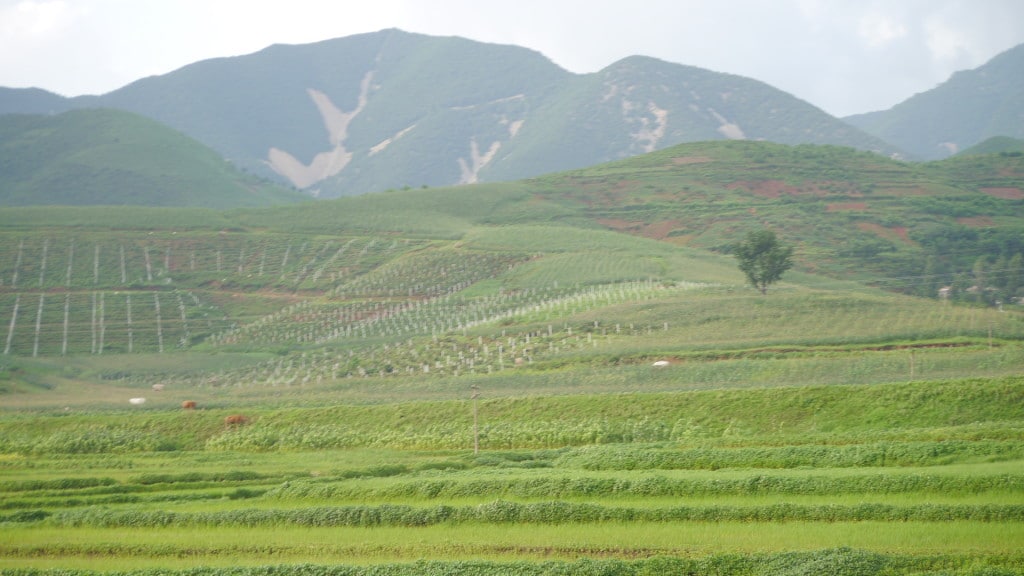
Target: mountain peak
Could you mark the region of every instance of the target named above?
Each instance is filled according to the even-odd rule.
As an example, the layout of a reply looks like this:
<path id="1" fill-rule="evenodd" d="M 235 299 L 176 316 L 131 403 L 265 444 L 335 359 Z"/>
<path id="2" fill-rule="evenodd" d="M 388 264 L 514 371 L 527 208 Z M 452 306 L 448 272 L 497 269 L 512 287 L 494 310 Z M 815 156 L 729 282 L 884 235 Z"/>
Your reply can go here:
<path id="1" fill-rule="evenodd" d="M 849 123 L 897 146 L 919 158 L 936 159 L 947 157 L 993 136 L 1024 138 L 1024 43 L 994 57 L 979 68 L 955 72 L 948 80 L 931 90 L 916 95 L 888 110 L 853 116 L 846 118 Z"/>
<path id="2" fill-rule="evenodd" d="M 755 139 L 788 143 L 828 143 L 890 153 L 894 149 L 790 95 L 755 80 L 672 63 L 648 56 L 629 56 L 594 74 L 572 74 L 538 52 L 517 46 L 483 43 L 463 38 L 428 36 L 390 28 L 378 31 L 302 45 L 275 45 L 246 56 L 199 61 L 167 74 L 140 80 L 103 96 L 67 104 L 113 107 L 145 115 L 199 140 L 241 168 L 257 175 L 283 180 L 316 196 L 341 196 L 388 189 L 516 179 L 618 159 L 685 142 L 722 139 Z"/>

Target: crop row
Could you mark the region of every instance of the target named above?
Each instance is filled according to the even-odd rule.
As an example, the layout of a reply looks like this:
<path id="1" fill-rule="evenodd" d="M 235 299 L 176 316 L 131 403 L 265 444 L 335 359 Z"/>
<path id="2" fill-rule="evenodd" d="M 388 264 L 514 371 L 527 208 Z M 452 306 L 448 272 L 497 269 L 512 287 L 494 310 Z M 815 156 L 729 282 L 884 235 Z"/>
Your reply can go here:
<path id="1" fill-rule="evenodd" d="M 1024 446 L 1014 441 L 895 442 L 834 446 L 801 445 L 776 447 L 727 448 L 700 448 L 650 451 L 609 446 L 605 449 L 591 445 L 624 443 L 685 442 L 693 439 L 690 420 L 664 421 L 643 418 L 629 421 L 611 421 L 605 418 L 578 416 L 569 421 L 562 420 L 521 422 L 505 421 L 482 425 L 479 430 L 479 444 L 489 449 L 557 448 L 566 446 L 591 447 L 569 454 L 563 466 L 596 470 L 672 469 L 717 469 L 737 467 L 777 468 L 820 467 L 860 467 L 941 464 L 969 457 L 1018 458 L 1024 456 Z M 356 448 L 361 447 L 405 449 L 459 449 L 467 447 L 472 436 L 471 422 L 414 425 L 368 430 L 360 428 L 309 423 L 281 425 L 260 422 L 244 430 L 230 430 L 206 440 L 205 449 L 243 451 Z"/>
<path id="2" fill-rule="evenodd" d="M 422 478 L 399 480 L 378 484 L 308 480 L 294 480 L 267 491 L 266 498 L 297 499 L 385 500 L 395 498 L 439 499 L 490 496 L 522 499 L 631 496 L 642 497 L 675 497 L 776 494 L 799 495 L 942 493 L 974 494 L 990 491 L 1022 493 L 1024 489 L 1024 476 L 1013 474 L 1001 474 L 982 476 L 958 476 L 921 473 L 898 474 L 790 476 L 759 474 L 743 478 L 673 478 L 657 475 L 638 477 L 599 477 L 576 474 L 570 477 L 552 473 L 541 476 L 511 476 L 507 478 L 475 478 L 471 476 L 457 476 L 444 479 Z"/>
<path id="3" fill-rule="evenodd" d="M 1000 378 L 910 382 L 882 385 L 793 387 L 596 395 L 490 398 L 479 401 L 480 447 L 488 450 L 589 446 L 563 455 L 566 467 L 650 468 L 699 465 L 705 467 L 812 465 L 846 466 L 949 461 L 1021 457 L 1024 376 L 1009 376 Z M 8 416 L 0 421 L 0 453 L 26 454 L 120 453 L 177 449 L 256 450 L 377 447 L 382 448 L 462 449 L 472 445 L 472 404 L 466 397 L 458 400 L 372 404 L 325 404 L 314 409 L 280 407 L 258 410 L 246 426 L 227 428 L 222 424 L 225 412 L 146 410 L 146 419 L 80 414 Z M 593 446 L 597 444 L 667 442 L 677 446 Z M 870 412 L 874 429 L 864 430 L 863 414 Z"/>
<path id="4" fill-rule="evenodd" d="M 919 466 L 969 458 L 1018 458 L 1024 456 L 1024 447 L 1017 442 L 951 440 L 935 442 L 885 442 L 832 446 L 807 445 L 776 447 L 751 447 L 720 449 L 659 449 L 604 447 L 596 446 L 574 452 L 564 457 L 559 465 L 589 470 L 712 469 L 751 466 L 762 468 L 785 468 L 812 467 L 821 468 L 844 467 Z"/>
<path id="5" fill-rule="evenodd" d="M 213 308 L 205 305 L 191 292 L 137 291 L 88 292 L 0 294 L 0 316 L 3 328 L 2 353 L 27 356 L 151 352 L 160 352 L 191 347 L 194 340 L 211 331 L 219 322 Z"/>
<path id="6" fill-rule="evenodd" d="M 16 238 L 6 235 L 0 236 L 0 288 L 14 290 L 64 288 L 95 289 L 166 285 L 193 286 L 212 280 L 230 284 L 269 286 L 290 289 L 325 289 L 336 286 L 370 270 L 398 254 L 422 244 L 417 242 L 372 238 L 311 238 L 265 235 L 228 234 L 211 236 L 164 234 L 160 236 L 124 234 L 77 238 L 68 236 Z"/>
<path id="7" fill-rule="evenodd" d="M 364 302 L 332 306 L 316 306 L 308 302 L 299 303 L 241 328 L 214 335 L 209 342 L 224 345 L 247 344 L 318 343 L 385 338 L 393 342 L 359 349 L 328 349 L 276 359 L 248 368 L 202 377 L 208 382 L 214 381 L 236 385 L 295 385 L 349 377 L 476 373 L 493 373 L 541 358 L 595 347 L 615 337 L 665 330 L 668 324 L 654 326 L 619 325 L 602 326 L 598 321 L 575 327 L 554 321 L 572 314 L 620 302 L 639 302 L 665 294 L 673 290 L 647 281 L 576 289 L 528 290 L 519 293 L 472 299 L 446 296 L 430 300 L 389 304 Z M 467 329 L 504 322 L 551 322 L 536 330 L 506 330 L 486 336 L 465 337 Z M 203 385 L 193 377 L 184 385 Z M 692 286 L 680 286 L 674 290 L 688 290 Z"/>
<path id="8" fill-rule="evenodd" d="M 126 493 L 97 495 L 67 496 L 58 496 L 5 500 L 0 501 L 0 510 L 20 510 L 9 514 L 0 514 L 0 523 L 7 521 L 28 521 L 34 517 L 28 515 L 40 509 L 68 509 L 76 507 L 118 505 L 184 503 L 226 499 L 233 500 L 251 498 L 262 495 L 265 490 L 239 487 L 220 491 L 197 491 L 145 494 Z M 37 512 L 36 519 L 42 519 Z"/>
<path id="9" fill-rule="evenodd" d="M 629 282 L 602 286 L 536 289 L 508 292 L 493 296 L 470 298 L 459 297 L 455 293 L 468 287 L 469 281 L 457 276 L 455 284 L 443 284 L 444 289 L 440 294 L 424 300 L 420 298 L 392 301 L 322 302 L 306 300 L 242 326 L 211 337 L 210 342 L 216 345 L 301 343 L 321 343 L 349 339 L 362 339 L 381 336 L 394 337 L 443 333 L 501 320 L 543 321 L 582 311 L 626 301 L 643 301 L 668 292 L 661 286 L 649 281 Z M 433 292 L 443 286 L 439 284 L 429 289 Z M 695 285 L 683 285 L 684 290 Z"/>
<path id="10" fill-rule="evenodd" d="M 430 526 L 445 523 L 504 523 L 549 524 L 607 522 L 773 522 L 793 521 L 826 522 L 876 521 L 889 522 L 940 522 L 973 521 L 991 522 L 1024 521 L 1024 504 L 980 504 L 976 505 L 924 504 L 903 506 L 878 503 L 863 503 L 852 505 L 805 505 L 785 503 L 756 506 L 717 505 L 657 507 L 616 507 L 597 504 L 554 501 L 523 503 L 498 500 L 475 506 L 440 505 L 421 507 L 391 504 L 301 508 L 297 509 L 240 509 L 211 512 L 192 512 L 121 510 L 98 507 L 59 511 L 45 519 L 52 526 L 108 528 L 122 527 L 141 528 L 199 526 L 298 526 L 317 527 Z"/>
<path id="11" fill-rule="evenodd" d="M 452 294 L 482 280 L 496 277 L 519 264 L 524 258 L 504 254 L 443 249 L 416 252 L 401 258 L 392 259 L 371 271 L 335 288 L 330 294 L 335 297 L 352 298 L 372 296 L 387 298 L 404 297 L 432 298 Z"/>
<path id="12" fill-rule="evenodd" d="M 282 574 L 297 576 L 500 576 L 513 574 L 521 576 L 649 576 L 655 574 L 712 574 L 724 576 L 794 576 L 820 574 L 835 576 L 871 576 L 889 574 L 917 574 L 922 576 L 1018 576 L 1024 573 L 1024 560 L 1018 555 L 995 557 L 980 555 L 914 555 L 888 554 L 844 547 L 810 551 L 745 554 L 718 554 L 696 557 L 689 555 L 667 556 L 641 550 L 641 559 L 593 558 L 613 554 L 617 550 L 580 547 L 564 551 L 576 560 L 421 560 L 403 563 L 339 564 L 326 565 L 309 563 L 230 566 L 197 566 L 178 570 L 163 568 L 136 569 L 102 573 L 114 576 L 274 576 Z M 66 544 L 56 548 L 70 554 L 100 557 L 107 555 L 141 557 L 162 553 L 159 549 L 121 544 L 84 548 Z M 0 568 L 1 576 L 98 576 L 96 571 L 85 569 L 68 569 Z M 6 557 L 16 557 L 34 553 L 21 547 L 6 546 L 0 549 Z M 523 547 L 509 551 L 525 555 L 555 551 Z"/>

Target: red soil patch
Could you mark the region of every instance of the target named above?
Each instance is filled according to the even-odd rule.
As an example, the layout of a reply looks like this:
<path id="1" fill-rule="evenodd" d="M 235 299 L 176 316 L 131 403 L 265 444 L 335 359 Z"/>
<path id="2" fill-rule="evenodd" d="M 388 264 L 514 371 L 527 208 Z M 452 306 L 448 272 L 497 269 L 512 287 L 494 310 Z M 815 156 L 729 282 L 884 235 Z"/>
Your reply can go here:
<path id="1" fill-rule="evenodd" d="M 663 240 L 668 237 L 671 232 L 679 227 L 681 223 L 679 220 L 669 220 L 665 221 L 652 223 L 648 225 L 643 229 L 642 234 L 643 236 L 659 240 Z"/>
<path id="2" fill-rule="evenodd" d="M 773 180 L 766 180 L 764 181 L 743 181 L 732 183 L 727 186 L 728 189 L 740 189 L 745 190 L 759 197 L 776 198 L 780 197 L 783 193 L 788 194 L 797 194 L 799 190 L 781 181 Z"/>
<path id="3" fill-rule="evenodd" d="M 860 192 L 844 182 L 807 182 L 797 187 L 778 180 L 763 180 L 761 181 L 742 181 L 731 183 L 725 187 L 729 189 L 738 189 L 745 190 L 757 196 L 769 198 L 777 198 L 784 194 L 795 196 L 802 196 L 825 197 L 839 193 L 849 196 L 860 196 Z"/>
<path id="4" fill-rule="evenodd" d="M 712 158 L 704 156 L 688 156 L 684 157 L 677 157 L 672 159 L 673 164 L 678 165 L 684 165 L 704 163 L 713 162 Z"/>
<path id="5" fill-rule="evenodd" d="M 1002 199 L 1017 200 L 1024 199 L 1024 191 L 1017 188 L 984 188 L 979 189 L 984 193 L 994 197 Z"/>
<path id="6" fill-rule="evenodd" d="M 905 187 L 891 186 L 892 187 L 879 188 L 875 190 L 873 196 L 918 196 L 929 195 L 932 193 L 928 188 L 920 186 L 909 186 Z"/>
<path id="7" fill-rule="evenodd" d="M 914 244 L 916 243 L 909 238 L 908 230 L 906 227 L 898 226 L 890 229 L 897 235 L 900 239 L 909 244 Z"/>
<path id="8" fill-rule="evenodd" d="M 666 239 L 670 233 L 677 229 L 681 223 L 679 220 L 673 220 L 657 222 L 648 224 L 644 222 L 618 219 L 598 219 L 597 222 L 602 225 L 614 230 L 653 239 L 662 240 Z"/>
<path id="9" fill-rule="evenodd" d="M 883 238 L 891 240 L 899 240 L 907 244 L 915 244 L 909 237 L 908 231 L 906 227 L 896 227 L 888 228 L 875 223 L 865 222 L 861 222 L 856 225 L 860 230 L 873 233 Z"/>
<path id="10" fill-rule="evenodd" d="M 852 211 L 863 211 L 867 209 L 867 203 L 861 202 L 854 202 L 850 203 L 834 203 L 827 205 L 826 212 Z"/>
<path id="11" fill-rule="evenodd" d="M 634 232 L 646 225 L 643 222 L 631 221 L 619 219 L 597 219 L 597 222 L 602 225 L 617 231 Z"/>
<path id="12" fill-rule="evenodd" d="M 966 226 L 982 228 L 985 227 L 990 227 L 994 225 L 994 221 L 991 217 L 983 216 L 977 217 L 965 217 L 957 218 L 957 222 Z"/>

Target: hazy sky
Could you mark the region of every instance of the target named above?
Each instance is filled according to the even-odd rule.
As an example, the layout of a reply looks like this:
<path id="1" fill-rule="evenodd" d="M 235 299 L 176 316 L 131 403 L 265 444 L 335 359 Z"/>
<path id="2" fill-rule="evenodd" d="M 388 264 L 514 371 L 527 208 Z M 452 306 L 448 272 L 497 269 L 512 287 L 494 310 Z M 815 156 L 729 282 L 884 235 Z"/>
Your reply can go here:
<path id="1" fill-rule="evenodd" d="M 161 74 L 202 59 L 251 53 L 275 43 L 300 44 L 394 27 L 417 33 L 461 36 L 480 41 L 524 46 L 541 52 L 563 68 L 579 73 L 596 71 L 625 56 L 637 54 L 762 80 L 839 116 L 888 108 L 916 93 L 935 87 L 957 70 L 977 67 L 999 53 L 1024 42 L 1024 0 L 503 0 L 272 0 L 0 0 L 0 86 L 44 88 L 65 95 L 105 93 L 147 75 Z"/>

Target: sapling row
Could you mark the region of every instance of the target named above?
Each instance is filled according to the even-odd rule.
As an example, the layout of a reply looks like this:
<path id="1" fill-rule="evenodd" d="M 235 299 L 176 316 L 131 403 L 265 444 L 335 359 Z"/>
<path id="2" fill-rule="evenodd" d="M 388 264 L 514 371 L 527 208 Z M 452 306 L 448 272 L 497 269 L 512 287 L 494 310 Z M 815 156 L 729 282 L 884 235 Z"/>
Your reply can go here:
<path id="1" fill-rule="evenodd" d="M 198 285 L 214 275 L 223 280 L 240 281 L 255 276 L 279 275 L 279 288 L 325 290 L 333 288 L 340 282 L 366 272 L 402 252 L 422 244 L 411 240 L 382 242 L 375 238 L 348 237 L 320 239 L 296 243 L 293 238 L 273 235 L 226 235 L 195 237 L 181 237 L 173 233 L 158 235 L 109 234 L 81 237 L 22 237 L 5 245 L 0 237 L 0 286 L 18 287 L 27 273 L 38 279 L 38 287 L 59 286 L 69 289 L 117 288 L 136 284 L 155 285 Z M 77 245 L 92 244 L 92 266 L 76 264 L 75 251 Z M 55 248 L 62 245 L 68 248 L 55 253 Z M 280 267 L 272 266 L 275 256 Z"/>
<path id="2" fill-rule="evenodd" d="M 314 343 L 314 326 L 283 328 L 282 317 L 348 323 L 343 329 L 326 333 L 324 341 L 350 342 L 356 348 L 324 348 L 213 375 L 180 377 L 177 384 L 185 386 L 299 386 L 343 378 L 388 377 L 419 375 L 449 376 L 495 373 L 539 360 L 594 349 L 617 338 L 631 338 L 669 329 L 665 321 L 655 325 L 606 326 L 598 320 L 575 326 L 562 320 L 569 315 L 620 302 L 637 302 L 675 291 L 693 290 L 697 285 L 685 285 L 672 288 L 649 282 L 639 282 L 616 285 L 570 289 L 530 290 L 471 300 L 448 296 L 433 300 L 382 306 L 363 302 L 360 309 L 328 309 L 329 315 L 309 302 L 294 304 L 275 317 L 234 332 L 217 335 L 210 340 L 224 344 L 259 341 L 264 344 L 285 342 Z M 469 328 L 498 325 L 503 319 L 519 323 L 526 319 L 551 321 L 541 329 L 505 330 L 487 335 L 468 336 Z M 360 343 L 382 338 L 386 341 L 369 347 Z M 160 375 L 165 381 L 177 378 L 173 375 Z M 457 318 L 455 322 L 442 320 L 445 316 Z"/>
<path id="3" fill-rule="evenodd" d="M 172 294 L 155 292 L 146 310 L 138 310 L 138 294 L 119 292 L 93 291 L 89 292 L 69 292 L 54 296 L 49 292 L 0 296 L 0 307 L 7 329 L 3 350 L 5 354 L 35 356 L 82 354 L 106 354 L 112 352 L 155 352 L 166 351 L 165 341 L 174 341 L 177 349 L 190 347 L 195 331 L 194 317 L 202 318 L 208 309 L 193 294 L 173 292 L 176 313 L 166 314 L 166 298 Z M 25 321 L 23 306 L 28 297 L 35 312 Z"/>
<path id="4" fill-rule="evenodd" d="M 20 305 L 20 294 L 16 296 L 16 298 L 13 307 L 4 354 L 6 355 L 10 353 L 15 329 L 17 322 L 17 318 Z"/>
<path id="5" fill-rule="evenodd" d="M 211 336 L 209 342 L 215 345 L 310 343 L 322 344 L 335 341 L 373 337 L 401 337 L 418 334 L 435 334 L 471 328 L 478 325 L 516 318 L 525 321 L 546 321 L 618 302 L 647 299 L 665 291 L 659 285 L 645 281 L 584 288 L 552 288 L 544 290 L 529 289 L 476 298 L 461 298 L 455 293 L 469 286 L 461 283 L 449 287 L 451 292 L 432 298 L 393 301 L 317 302 L 306 300 L 242 326 Z"/>

